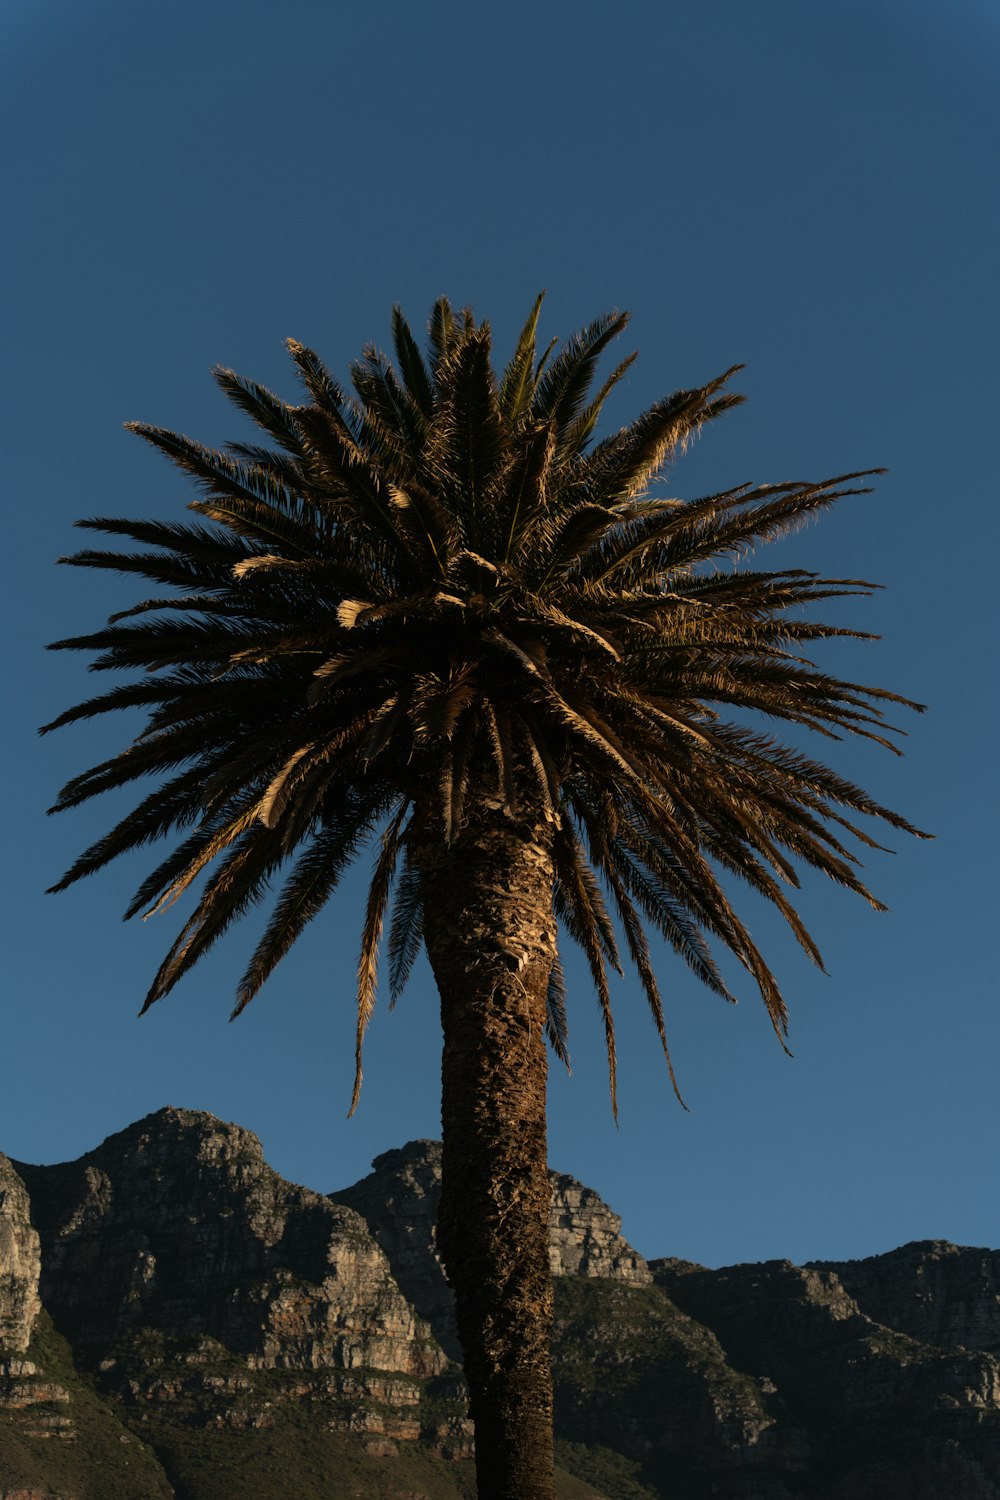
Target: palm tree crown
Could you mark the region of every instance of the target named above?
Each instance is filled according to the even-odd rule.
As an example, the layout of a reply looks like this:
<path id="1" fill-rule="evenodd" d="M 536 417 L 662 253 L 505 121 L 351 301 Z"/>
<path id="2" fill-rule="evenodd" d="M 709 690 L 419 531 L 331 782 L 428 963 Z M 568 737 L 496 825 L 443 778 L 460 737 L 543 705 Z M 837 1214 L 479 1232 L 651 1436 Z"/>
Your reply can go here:
<path id="1" fill-rule="evenodd" d="M 826 675 L 800 654 L 806 641 L 860 633 L 805 620 L 799 607 L 873 586 L 796 570 L 719 566 L 858 489 L 859 473 L 816 483 L 747 485 L 689 502 L 653 493 L 668 459 L 707 422 L 741 400 L 723 389 L 733 372 L 660 401 L 617 434 L 592 442 L 603 401 L 631 363 L 628 358 L 594 391 L 599 355 L 627 323 L 624 314 L 602 317 L 560 348 L 535 352 L 539 299 L 500 378 L 492 369 L 490 328 L 440 300 L 432 312 L 426 357 L 397 308 L 392 325 L 396 364 L 371 347 L 352 368 L 353 394 L 346 394 L 309 349 L 288 341 L 306 398 L 295 406 L 226 368 L 214 372 L 225 393 L 264 431 L 268 447 L 236 443 L 219 452 L 155 426 L 129 424 L 198 482 L 197 523 L 87 519 L 80 526 L 130 541 L 139 551 L 80 551 L 65 562 L 135 574 L 173 591 L 111 616 L 106 629 L 54 643 L 98 652 L 94 669 L 145 669 L 145 676 L 62 713 L 46 730 L 118 708 L 147 707 L 148 725 L 129 747 L 66 784 L 57 811 L 150 774 L 160 783 L 52 887 L 58 891 L 122 853 L 176 831 L 183 836 L 139 888 L 126 915 L 164 910 L 207 870 L 200 898 L 158 971 L 143 1008 L 162 997 L 289 864 L 269 921 L 239 985 L 235 1015 L 250 1001 L 368 839 L 379 837 L 358 966 L 358 1092 L 361 1039 L 374 1002 L 377 959 L 387 913 L 391 993 L 399 994 L 422 940 L 421 891 L 409 837 L 417 819 L 448 846 L 476 803 L 546 825 L 552 846 L 555 915 L 585 952 L 603 1010 L 614 1099 L 614 1037 L 606 970 L 620 967 L 616 931 L 625 938 L 666 1051 L 663 1012 L 644 929 L 656 928 L 710 988 L 729 995 L 708 943 L 714 937 L 752 974 L 780 1037 L 787 1014 L 777 983 L 725 893 L 719 875 L 738 875 L 775 905 L 813 960 L 820 956 L 785 894 L 800 862 L 817 868 L 875 904 L 841 835 L 875 845 L 853 814 L 918 831 L 822 764 L 725 714 L 750 709 L 827 735 L 862 734 L 889 746 L 882 705 L 908 699 Z M 548 989 L 548 1032 L 557 1053 L 566 1056 L 564 987 L 557 957 Z"/>

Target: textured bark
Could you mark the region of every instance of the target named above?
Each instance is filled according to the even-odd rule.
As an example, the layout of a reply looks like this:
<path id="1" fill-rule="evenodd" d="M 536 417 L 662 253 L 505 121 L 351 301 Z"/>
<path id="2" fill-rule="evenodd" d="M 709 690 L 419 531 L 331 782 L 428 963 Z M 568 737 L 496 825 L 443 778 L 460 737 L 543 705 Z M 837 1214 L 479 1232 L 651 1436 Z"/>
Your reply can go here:
<path id="1" fill-rule="evenodd" d="M 551 1354 L 552 1289 L 548 1245 L 549 1190 L 546 1137 L 546 992 L 556 946 L 549 826 L 516 823 L 498 809 L 480 807 L 451 848 L 432 836 L 414 838 L 414 852 L 421 874 L 427 950 L 439 989 L 444 1037 L 442 1076 L 443 1161 L 438 1246 L 453 1289 L 476 1436 L 479 1500 L 553 1500 Z"/>

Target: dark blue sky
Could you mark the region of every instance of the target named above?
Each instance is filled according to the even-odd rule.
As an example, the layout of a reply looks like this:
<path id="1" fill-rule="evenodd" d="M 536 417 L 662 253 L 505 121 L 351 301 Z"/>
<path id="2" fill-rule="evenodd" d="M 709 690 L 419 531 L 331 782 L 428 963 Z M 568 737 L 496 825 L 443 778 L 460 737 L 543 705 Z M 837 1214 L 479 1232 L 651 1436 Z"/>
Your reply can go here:
<path id="1" fill-rule="evenodd" d="M 134 1016 L 178 914 L 124 927 L 117 919 L 144 865 L 134 861 L 56 899 L 41 892 L 124 805 L 112 802 L 46 821 L 44 811 L 67 776 L 120 747 L 134 730 L 113 720 L 37 741 L 34 726 L 96 689 L 80 657 L 44 653 L 45 641 L 92 628 L 133 597 L 128 582 L 53 567 L 81 514 L 183 515 L 185 482 L 121 427 L 141 418 L 217 443 L 241 432 L 208 372 L 222 362 L 292 395 L 284 337 L 310 342 L 341 373 L 366 339 L 387 343 L 390 305 L 400 300 L 417 327 L 440 292 L 490 318 L 502 356 L 539 288 L 548 287 L 543 332 L 564 336 L 611 306 L 630 307 L 639 360 L 608 413 L 612 423 L 741 359 L 747 404 L 712 430 L 670 476 L 672 492 L 691 496 L 749 479 L 784 480 L 887 464 L 879 488 L 781 545 L 785 563 L 880 580 L 888 589 L 840 614 L 885 639 L 828 653 L 840 672 L 930 703 L 927 716 L 909 716 L 906 760 L 860 744 L 831 747 L 835 764 L 939 838 L 870 860 L 870 882 L 893 910 L 880 917 L 829 884 L 807 881 L 800 905 L 825 954 L 829 978 L 814 971 L 767 911 L 750 914 L 793 1008 L 790 1062 L 751 992 L 734 1012 L 660 953 L 673 1048 L 690 1114 L 674 1104 L 636 983 L 619 984 L 621 1128 L 611 1124 L 596 1005 L 579 969 L 571 968 L 573 1078 L 553 1074 L 550 1160 L 600 1189 L 641 1251 L 707 1261 L 864 1255 L 924 1236 L 1000 1245 L 994 1160 L 997 1061 L 995 699 L 997 110 L 1000 16 L 987 0 L 940 6 L 927 0 L 721 0 L 716 5 L 375 3 L 350 7 L 313 0 L 177 0 L 169 6 L 9 0 L 0 20 L 6 146 L 5 473 L 9 537 L 5 820 L 8 845 L 0 1150 L 34 1162 L 69 1158 L 163 1103 L 207 1109 L 258 1131 L 272 1164 L 293 1179 L 326 1189 L 356 1180 L 376 1152 L 438 1129 L 438 1029 L 433 986 L 420 970 L 395 1014 L 376 1012 L 359 1115 L 346 1121 L 353 1060 L 352 978 L 360 926 L 358 881 L 319 919 L 238 1025 L 225 1020 L 250 933 L 233 938 L 141 1023 Z"/>

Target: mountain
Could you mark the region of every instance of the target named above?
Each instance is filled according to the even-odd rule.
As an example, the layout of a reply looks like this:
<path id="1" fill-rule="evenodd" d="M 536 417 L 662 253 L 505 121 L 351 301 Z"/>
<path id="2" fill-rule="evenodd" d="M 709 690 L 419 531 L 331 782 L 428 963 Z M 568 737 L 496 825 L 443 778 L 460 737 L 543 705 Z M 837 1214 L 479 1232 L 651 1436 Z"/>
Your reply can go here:
<path id="1" fill-rule="evenodd" d="M 441 1147 L 421 1140 L 379 1156 L 364 1181 L 326 1196 L 288 1183 L 267 1166 L 256 1136 L 206 1114 L 170 1108 L 151 1114 L 72 1163 L 39 1167 L 0 1159 L 0 1500 L 432 1500 L 461 1500 L 474 1494 L 471 1447 L 450 1293 L 433 1248 Z M 557 1308 L 553 1355 L 562 1500 L 1000 1500 L 1000 1253 L 928 1240 L 867 1260 L 798 1267 L 783 1261 L 710 1270 L 671 1258 L 647 1263 L 622 1239 L 619 1219 L 591 1189 L 552 1172 L 551 1249 Z"/>

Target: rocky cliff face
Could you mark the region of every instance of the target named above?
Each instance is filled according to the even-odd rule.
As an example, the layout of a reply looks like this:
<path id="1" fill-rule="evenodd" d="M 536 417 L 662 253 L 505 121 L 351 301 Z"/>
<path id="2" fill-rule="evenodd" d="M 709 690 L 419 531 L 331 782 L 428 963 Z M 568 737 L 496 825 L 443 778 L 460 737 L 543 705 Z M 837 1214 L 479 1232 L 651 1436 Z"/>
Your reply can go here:
<path id="1" fill-rule="evenodd" d="M 203 1114 L 168 1108 L 144 1119 L 72 1164 L 32 1168 L 0 1159 L 0 1500 L 233 1500 L 339 1500 L 456 1500 L 471 1493 L 471 1452 L 450 1295 L 433 1247 L 441 1148 L 423 1140 L 382 1155 L 363 1182 L 327 1197 L 285 1182 L 267 1166 L 255 1136 Z M 1000 1500 L 1000 1253 L 928 1241 L 864 1261 L 796 1267 L 784 1261 L 712 1271 L 673 1259 L 646 1264 L 623 1240 L 618 1219 L 589 1188 L 552 1173 L 551 1255 L 557 1294 L 553 1353 L 561 1496 L 602 1500 Z"/>
<path id="2" fill-rule="evenodd" d="M 39 1236 L 31 1222 L 29 1197 L 24 1184 L 7 1157 L 0 1155 L 0 1421 L 42 1438 L 76 1435 L 72 1420 L 66 1413 L 71 1398 L 65 1389 L 27 1355 L 41 1310 L 39 1287 L 41 1261 Z M 0 1447 L 0 1496 L 2 1500 L 4 1474 Z"/>
<path id="3" fill-rule="evenodd" d="M 402 1292 L 431 1327 L 441 1347 L 456 1361 L 462 1359 L 455 1326 L 453 1297 L 436 1251 L 435 1232 L 441 1180 L 441 1143 L 420 1139 L 375 1158 L 372 1173 L 353 1187 L 331 1194 L 332 1199 L 359 1212 L 388 1258 Z M 549 1172 L 552 1195 L 550 1214 L 550 1262 L 554 1276 L 574 1275 L 612 1279 L 634 1285 L 648 1285 L 653 1279 L 644 1260 L 621 1237 L 621 1221 L 594 1192 L 567 1175 Z"/>
<path id="4" fill-rule="evenodd" d="M 25 1221 L 29 1197 L 35 1249 L 34 1290 L 79 1367 L 92 1376 L 118 1422 L 159 1458 L 161 1493 L 169 1495 L 191 1456 L 172 1456 L 170 1429 L 241 1434 L 285 1430 L 293 1413 L 307 1409 L 326 1433 L 348 1435 L 359 1453 L 390 1458 L 402 1444 L 424 1443 L 431 1452 L 454 1457 L 471 1451 L 458 1374 L 397 1285 L 388 1262 L 360 1216 L 320 1194 L 286 1183 L 266 1165 L 256 1136 L 203 1114 L 167 1108 L 114 1136 L 78 1161 L 55 1167 L 18 1166 Z M 38 1426 L 9 1422 L 7 1443 L 40 1437 Z M 106 1500 L 112 1491 L 71 1476 L 79 1494 Z M 73 1402 L 65 1395 L 62 1420 L 74 1425 Z M 0 1481 L 6 1481 L 3 1433 L 0 1427 Z M 26 1291 L 12 1307 L 28 1308 Z M 29 1461 L 17 1459 L 22 1477 Z"/>
<path id="5" fill-rule="evenodd" d="M 285 1182 L 265 1164 L 258 1139 L 249 1132 L 194 1112 L 167 1108 L 114 1137 L 75 1163 L 53 1168 L 21 1167 L 44 1248 L 40 1295 L 57 1324 L 88 1362 L 105 1366 L 143 1330 L 153 1330 L 176 1342 L 212 1339 L 243 1358 L 250 1370 L 376 1369 L 419 1378 L 442 1373 L 447 1363 L 395 1283 L 388 1263 L 358 1215 L 319 1194 Z"/>
<path id="6" fill-rule="evenodd" d="M 7 1157 L 0 1155 L 0 1347 L 12 1354 L 22 1353 L 27 1349 L 40 1306 L 38 1287 L 40 1271 L 40 1255 L 39 1236 L 31 1224 L 29 1198 L 24 1186 Z"/>
<path id="7" fill-rule="evenodd" d="M 961 1496 L 963 1500 L 983 1500 L 1000 1495 L 1000 1368 L 994 1355 L 962 1347 L 936 1348 L 910 1337 L 891 1322 L 867 1317 L 836 1271 L 828 1267 L 796 1267 L 787 1261 L 713 1271 L 653 1263 L 654 1273 L 676 1306 L 712 1327 L 730 1364 L 754 1378 L 785 1436 L 794 1434 L 797 1459 L 777 1496 L 816 1495 L 825 1500 L 875 1500 L 875 1496 Z"/>
<path id="8" fill-rule="evenodd" d="M 858 1261 L 816 1263 L 818 1268 L 834 1272 L 865 1314 L 926 1344 L 942 1347 L 962 1346 L 1000 1356 L 1000 1255 L 995 1251 L 959 1247 L 940 1240 L 911 1243 L 886 1254 Z"/>

